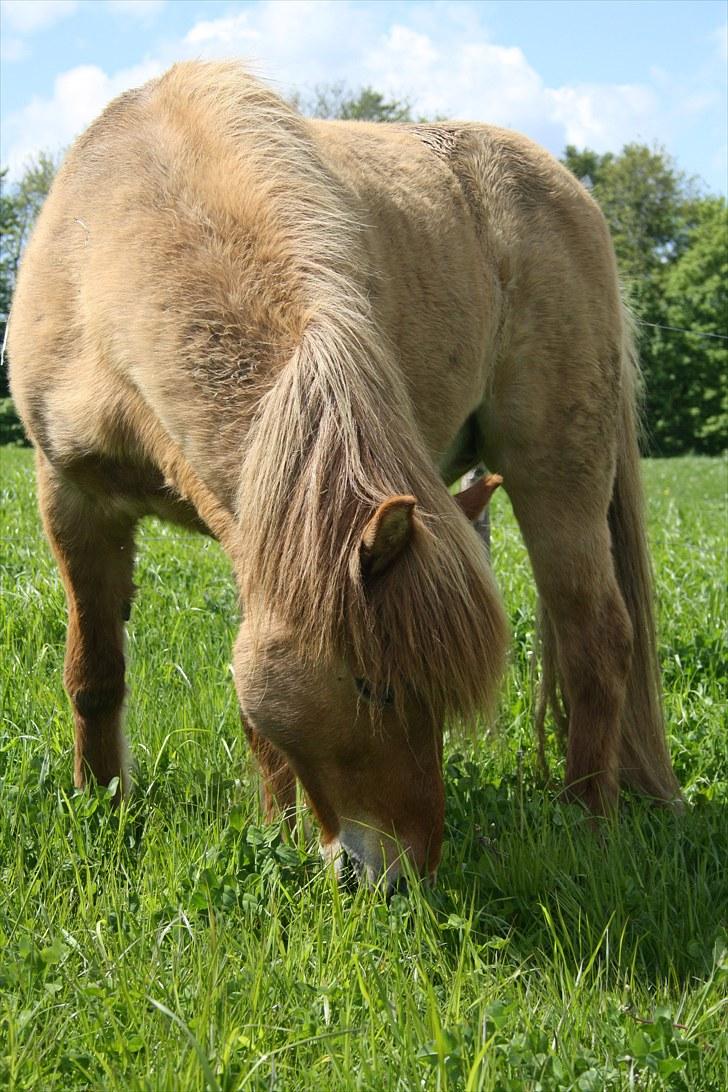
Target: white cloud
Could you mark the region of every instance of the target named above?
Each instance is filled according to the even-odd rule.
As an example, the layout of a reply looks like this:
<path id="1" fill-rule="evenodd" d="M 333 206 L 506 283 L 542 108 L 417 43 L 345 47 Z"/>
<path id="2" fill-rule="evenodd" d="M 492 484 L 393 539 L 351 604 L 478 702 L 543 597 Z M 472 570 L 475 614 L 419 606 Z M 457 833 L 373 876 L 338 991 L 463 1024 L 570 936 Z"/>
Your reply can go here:
<path id="1" fill-rule="evenodd" d="M 55 79 L 52 97 L 47 98 L 35 97 L 22 109 L 12 114 L 5 120 L 4 129 L 9 148 L 7 164 L 11 178 L 19 175 L 27 159 L 41 149 L 47 149 L 54 152 L 63 148 L 97 116 L 108 102 L 123 91 L 140 84 L 160 73 L 162 67 L 157 61 L 148 61 L 109 76 L 100 67 L 93 65 L 82 65 L 66 71 Z"/>
<path id="2" fill-rule="evenodd" d="M 424 116 L 451 116 L 469 120 L 480 120 L 521 130 L 558 153 L 566 143 L 585 144 L 602 151 L 619 146 L 627 140 L 649 135 L 658 103 L 652 88 L 639 85 L 568 85 L 550 89 L 519 48 L 492 44 L 481 31 L 480 40 L 474 37 L 471 28 L 454 27 L 439 39 L 396 24 L 362 59 L 367 81 L 395 96 L 409 97 Z"/>
<path id="3" fill-rule="evenodd" d="M 185 37 L 184 42 L 189 45 L 202 47 L 203 51 L 207 49 L 217 52 L 220 48 L 235 50 L 249 41 L 260 41 L 260 32 L 249 27 L 249 12 L 242 12 L 236 15 L 209 21 L 202 21 L 195 24 Z"/>
<path id="4" fill-rule="evenodd" d="M 49 27 L 63 19 L 75 13 L 78 8 L 78 0 L 18 0 L 2 0 L 0 7 L 0 13 L 3 23 L 19 34 L 31 34 Z"/>
<path id="5" fill-rule="evenodd" d="M 591 147 L 598 151 L 617 150 L 626 142 L 633 139 L 650 140 L 658 105 L 656 95 L 649 87 L 638 85 L 593 85 L 568 86 L 546 90 L 545 97 L 550 106 L 552 119 L 563 126 L 566 143 Z"/>
<path id="6" fill-rule="evenodd" d="M 235 14 L 196 23 L 185 36 L 182 47 L 185 56 L 210 58 L 236 56 L 244 58 L 258 72 L 287 90 L 309 88 L 318 83 L 345 80 L 353 85 L 362 82 L 357 68 L 363 44 L 373 37 L 377 5 L 351 3 L 347 0 L 264 0 Z"/>
<path id="7" fill-rule="evenodd" d="M 362 59 L 368 81 L 392 94 L 412 96 L 417 104 L 417 109 L 426 115 L 445 114 L 469 119 L 476 118 L 502 124 L 515 123 L 531 110 L 531 106 L 544 89 L 541 79 L 528 62 L 520 49 L 494 45 L 485 40 L 475 41 L 466 36 L 451 35 L 437 43 L 430 36 L 396 24 Z"/>
<path id="8" fill-rule="evenodd" d="M 111 11 L 142 22 L 150 22 L 158 17 L 166 5 L 166 0 L 108 0 L 108 6 Z"/>

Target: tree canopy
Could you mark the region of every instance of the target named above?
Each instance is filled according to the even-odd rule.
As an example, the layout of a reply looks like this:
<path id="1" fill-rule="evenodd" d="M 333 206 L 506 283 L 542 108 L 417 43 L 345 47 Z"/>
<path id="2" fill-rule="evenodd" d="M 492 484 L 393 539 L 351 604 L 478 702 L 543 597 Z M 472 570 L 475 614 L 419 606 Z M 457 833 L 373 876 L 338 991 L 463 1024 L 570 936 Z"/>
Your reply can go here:
<path id="1" fill-rule="evenodd" d="M 728 211 L 724 198 L 711 198 L 700 201 L 683 253 L 665 270 L 663 302 L 666 330 L 655 329 L 651 354 L 653 385 L 653 433 L 664 453 L 681 452 L 686 444 L 697 450 L 719 452 L 725 449 L 728 435 L 728 335 L 728 308 L 726 294 L 728 283 Z"/>
<path id="2" fill-rule="evenodd" d="M 58 164 L 54 157 L 41 151 L 37 157 L 29 161 L 19 181 L 9 187 L 7 183 L 7 168 L 0 173 L 0 337 L 5 345 L 5 333 L 13 289 L 22 253 L 44 201 L 50 189 Z M 0 398 L 7 396 L 8 390 L 6 365 L 0 375 Z"/>
<path id="3" fill-rule="evenodd" d="M 393 123 L 404 123 L 412 121 L 410 104 L 405 100 L 395 100 L 387 101 L 384 95 L 368 86 L 354 92 L 342 83 L 320 85 L 315 88 L 313 94 L 307 97 L 296 96 L 294 100 L 300 111 L 308 116 L 323 119 L 354 120 Z"/>
<path id="4" fill-rule="evenodd" d="M 728 445 L 728 415 L 726 381 L 728 370 L 728 318 L 725 292 L 728 252 L 725 200 L 700 194 L 696 183 L 679 170 L 664 149 L 629 143 L 618 155 L 567 146 L 563 161 L 587 186 L 602 208 L 611 231 L 626 297 L 638 321 L 640 355 L 646 382 L 646 416 L 648 450 L 665 456 L 688 451 L 718 453 Z"/>

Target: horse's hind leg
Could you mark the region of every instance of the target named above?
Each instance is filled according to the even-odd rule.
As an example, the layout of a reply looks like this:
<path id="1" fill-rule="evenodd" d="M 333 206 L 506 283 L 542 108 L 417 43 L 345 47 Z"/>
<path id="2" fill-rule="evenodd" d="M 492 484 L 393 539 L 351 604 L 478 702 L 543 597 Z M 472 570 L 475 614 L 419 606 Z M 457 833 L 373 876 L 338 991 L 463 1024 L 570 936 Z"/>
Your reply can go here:
<path id="1" fill-rule="evenodd" d="M 75 722 L 75 785 L 80 788 L 85 784 L 89 771 L 102 785 L 119 776 L 122 792 L 128 788 L 129 774 L 121 722 L 124 693 L 124 622 L 128 615 L 133 594 L 134 534 L 135 518 L 115 508 L 106 497 L 93 498 L 56 473 L 41 454 L 38 459 L 39 500 L 45 529 L 60 569 L 67 599 L 68 623 L 64 683 L 73 707 Z"/>
<path id="2" fill-rule="evenodd" d="M 607 517 L 611 488 L 611 472 L 606 468 L 589 480 L 581 479 L 576 467 L 571 478 L 551 469 L 548 477 L 533 467 L 531 474 L 515 472 L 506 482 L 530 555 L 542 603 L 553 632 L 558 671 L 569 712 L 566 776 L 567 790 L 596 814 L 613 811 L 619 791 L 619 756 L 621 723 L 631 656 L 632 628 L 614 570 Z"/>

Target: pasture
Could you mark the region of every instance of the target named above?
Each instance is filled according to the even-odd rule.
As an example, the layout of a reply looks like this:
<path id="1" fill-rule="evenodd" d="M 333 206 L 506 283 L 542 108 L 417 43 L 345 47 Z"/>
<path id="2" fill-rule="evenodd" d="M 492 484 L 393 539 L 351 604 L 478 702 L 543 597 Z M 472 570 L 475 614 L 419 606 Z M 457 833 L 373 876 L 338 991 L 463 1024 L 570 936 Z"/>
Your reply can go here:
<path id="1" fill-rule="evenodd" d="M 493 564 L 512 628 L 511 663 L 500 701 L 496 736 L 447 739 L 447 835 L 436 889 L 415 886 L 408 897 L 339 890 L 319 861 L 314 841 L 291 844 L 261 820 L 256 778 L 241 729 L 229 666 L 238 610 L 228 565 L 218 545 L 150 521 L 142 529 L 136 581 L 140 588 L 128 630 L 129 684 L 127 729 L 137 763 L 138 789 L 131 803 L 114 812 L 106 790 L 72 791 L 72 725 L 61 678 L 66 613 L 60 581 L 39 527 L 30 452 L 0 449 L 2 498 L 2 722 L 0 726 L 0 1082 L 4 1088 L 44 1090 L 429 1089 L 716 1089 L 728 1087 L 727 1009 L 728 783 L 725 725 L 725 462 L 688 457 L 645 464 L 669 737 L 675 766 L 690 806 L 683 818 L 625 800 L 618 828 L 594 837 L 577 808 L 565 806 L 536 773 L 530 676 L 534 641 L 534 592 L 526 557 L 505 495 L 493 499 Z"/>

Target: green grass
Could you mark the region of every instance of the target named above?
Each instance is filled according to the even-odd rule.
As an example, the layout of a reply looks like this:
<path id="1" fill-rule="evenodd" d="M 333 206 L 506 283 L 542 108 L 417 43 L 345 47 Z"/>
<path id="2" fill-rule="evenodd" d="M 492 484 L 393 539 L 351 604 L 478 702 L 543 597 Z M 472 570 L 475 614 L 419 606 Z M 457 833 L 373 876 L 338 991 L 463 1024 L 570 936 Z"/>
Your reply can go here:
<path id="1" fill-rule="evenodd" d="M 722 1089 L 728 1086 L 726 912 L 728 905 L 728 792 L 722 647 L 726 466 L 717 460 L 690 458 L 646 464 L 671 749 L 691 807 L 682 818 L 627 801 L 617 829 L 595 837 L 577 810 L 561 805 L 535 774 L 529 670 L 534 639 L 533 582 L 505 496 L 494 499 L 494 563 L 514 629 L 512 665 L 503 692 L 497 738 L 450 739 L 446 754 L 448 801 L 446 843 L 437 886 L 386 902 L 378 892 L 340 893 L 309 844 L 290 845 L 260 818 L 255 775 L 242 737 L 228 666 L 237 613 L 228 565 L 216 545 L 151 522 L 143 528 L 137 576 L 140 591 L 129 630 L 130 693 L 127 727 L 138 765 L 139 790 L 131 804 L 114 812 L 104 791 L 76 795 L 71 788 L 71 724 L 61 681 L 65 620 L 62 589 L 38 523 L 30 452 L 5 447 L 2 458 L 2 719 L 0 737 L 0 1087 L 35 1090 L 358 1089 Z"/>

